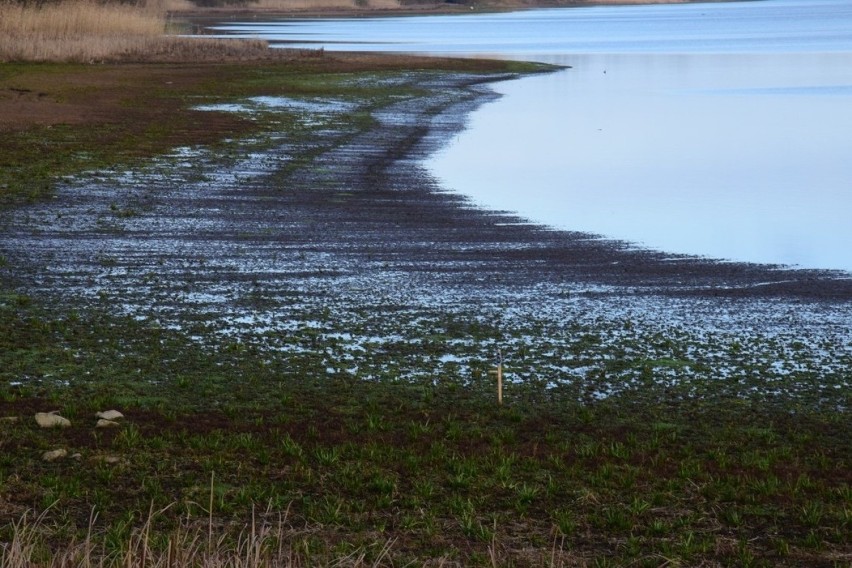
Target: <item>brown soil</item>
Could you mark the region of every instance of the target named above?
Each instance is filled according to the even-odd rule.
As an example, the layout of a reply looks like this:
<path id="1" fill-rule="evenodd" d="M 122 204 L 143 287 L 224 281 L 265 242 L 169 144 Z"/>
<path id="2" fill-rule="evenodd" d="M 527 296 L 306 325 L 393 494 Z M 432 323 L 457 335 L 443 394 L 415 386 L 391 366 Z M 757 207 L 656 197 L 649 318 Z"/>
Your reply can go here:
<path id="1" fill-rule="evenodd" d="M 141 124 L 164 123 L 177 113 L 185 112 L 179 95 L 221 79 L 227 73 L 220 65 L 243 62 L 245 54 L 237 51 L 230 56 L 215 53 L 207 54 L 210 60 L 187 60 L 186 54 L 176 53 L 161 56 L 157 62 L 129 63 L 103 66 L 72 65 L 47 73 L 22 65 L 10 64 L 0 76 L 0 134 L 39 126 L 137 122 Z M 311 70 L 323 73 L 410 69 L 433 69 L 490 71 L 499 69 L 502 64 L 497 62 L 375 54 L 330 54 L 300 50 L 266 49 L 252 59 L 252 65 L 280 65 L 282 72 Z M 204 118 L 196 121 L 198 128 L 187 132 L 181 140 L 174 140 L 174 145 L 204 143 L 231 135 L 242 121 L 232 116 L 204 113 Z M 170 100 L 168 96 L 159 97 L 157 105 L 137 104 L 152 89 L 175 92 L 176 96 Z"/>
<path id="2" fill-rule="evenodd" d="M 0 132 L 22 131 L 34 126 L 73 125 L 87 126 L 102 123 L 120 123 L 134 121 L 147 123 L 164 121 L 168 115 L 178 112 L 182 103 L 176 99 L 170 104 L 134 108 L 130 106 L 140 93 L 134 86 L 143 85 L 150 89 L 153 85 L 182 92 L 191 86 L 210 79 L 210 72 L 203 67 L 181 66 L 131 65 L 106 67 L 70 66 L 55 73 L 15 74 L 0 81 Z M 205 138 L 204 133 L 211 125 L 205 125 L 199 131 L 186 134 Z M 221 130 L 214 128 L 214 139 L 221 136 Z"/>

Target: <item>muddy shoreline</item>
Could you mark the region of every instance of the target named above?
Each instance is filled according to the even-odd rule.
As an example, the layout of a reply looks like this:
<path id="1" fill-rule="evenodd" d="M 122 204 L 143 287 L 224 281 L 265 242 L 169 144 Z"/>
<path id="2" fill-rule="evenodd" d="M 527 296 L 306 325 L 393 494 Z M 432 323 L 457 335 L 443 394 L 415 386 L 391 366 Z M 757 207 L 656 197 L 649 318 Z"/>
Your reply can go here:
<path id="1" fill-rule="evenodd" d="M 624 565 L 661 557 L 684 563 L 762 561 L 792 565 L 833 561 L 847 554 L 841 496 L 846 495 L 852 342 L 848 275 L 708 261 L 631 249 L 627 244 L 532 225 L 508 213 L 481 210 L 431 179 L 422 160 L 462 129 L 471 111 L 497 97 L 488 84 L 513 74 L 375 69 L 345 75 L 361 89 L 338 83 L 339 72 L 295 84 L 333 83 L 321 97 L 290 88 L 196 103 L 197 127 L 257 119 L 257 128 L 233 130 L 234 142 L 180 147 L 153 160 L 76 175 L 61 182 L 53 198 L 0 212 L 0 397 L 5 495 L 0 514 L 9 527 L 27 526 L 28 512 L 49 503 L 26 542 L 58 558 L 96 557 L 129 558 L 138 545 L 151 558 L 181 558 L 185 534 L 191 551 L 215 530 L 214 554 L 246 558 L 241 536 L 278 522 L 255 548 L 283 564 L 364 563 L 403 565 L 586 564 L 600 558 Z M 73 424 L 62 430 L 37 430 L 32 414 L 57 410 Z M 95 430 L 93 416 L 110 407 L 126 416 L 112 428 Z M 492 368 L 502 363 L 504 404 L 495 404 Z M 68 539 L 94 548 L 60 556 Z M 39 457 L 60 447 L 69 457 L 50 463 Z"/>
<path id="2" fill-rule="evenodd" d="M 369 81 L 395 97 L 361 101 L 262 97 L 209 109 L 242 113 L 291 113 L 310 134 L 300 137 L 284 134 L 244 140 L 229 151 L 185 146 L 140 168 L 93 172 L 67 181 L 52 200 L 0 213 L 0 279 L 7 290 L 33 299 L 54 317 L 108 313 L 118 334 L 129 317 L 143 326 L 173 331 L 216 356 L 229 353 L 236 342 L 293 373 L 349 380 L 434 381 L 438 377 L 455 377 L 464 384 L 476 384 L 498 348 L 511 366 L 509 381 L 535 389 L 562 388 L 570 399 L 589 402 L 656 385 L 679 390 L 678 396 L 755 398 L 766 404 L 799 402 L 829 408 L 847 408 L 852 286 L 847 274 L 719 262 L 633 249 L 628 244 L 530 224 L 512 214 L 478 209 L 462 196 L 445 190 L 425 171 L 422 160 L 462 128 L 469 113 L 496 96 L 487 83 L 515 76 L 424 71 L 353 75 L 351 81 Z"/>
<path id="3" fill-rule="evenodd" d="M 852 297 L 852 279 L 844 273 L 716 261 L 644 250 L 588 234 L 551 230 L 505 213 L 476 209 L 462 196 L 443 191 L 421 166 L 422 160 L 462 128 L 470 111 L 496 97 L 486 84 L 496 79 L 462 74 L 410 74 L 399 80 L 426 90 L 424 96 L 406 99 L 374 112 L 375 124 L 362 132 L 323 130 L 312 142 L 293 148 L 284 139 L 275 147 L 219 165 L 215 158 L 177 157 L 153 167 L 160 173 L 133 175 L 124 172 L 75 181 L 51 202 L 4 214 L 0 251 L 9 260 L 5 271 L 25 288 L 33 286 L 51 294 L 69 287 L 86 296 L 100 287 L 97 282 L 114 281 L 133 296 L 141 289 L 140 274 L 150 271 L 166 282 L 216 282 L 219 288 L 251 280 L 253 286 L 271 291 L 299 277 L 379 279 L 382 272 L 441 283 L 450 288 L 471 287 L 486 295 L 537 285 L 603 287 L 635 294 L 691 297 L 775 298 L 848 302 Z M 188 169 L 208 180 L 189 184 L 180 178 Z M 309 260 L 282 263 L 282 254 Z"/>

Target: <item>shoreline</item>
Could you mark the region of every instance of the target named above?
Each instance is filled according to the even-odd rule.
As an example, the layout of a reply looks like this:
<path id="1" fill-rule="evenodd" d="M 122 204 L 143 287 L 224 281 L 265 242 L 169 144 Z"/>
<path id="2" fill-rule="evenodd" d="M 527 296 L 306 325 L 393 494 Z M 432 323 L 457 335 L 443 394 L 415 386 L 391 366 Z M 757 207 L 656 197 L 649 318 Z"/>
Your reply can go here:
<path id="1" fill-rule="evenodd" d="M 301 147 L 260 150 L 274 167 L 257 172 L 268 185 L 250 179 L 217 190 L 215 196 L 206 197 L 201 186 L 192 201 L 175 192 L 171 178 L 145 180 L 149 188 L 126 186 L 105 204 L 102 189 L 95 190 L 92 201 L 69 202 L 67 189 L 46 204 L 29 207 L 25 225 L 6 221 L 7 256 L 18 270 L 31 265 L 32 279 L 51 280 L 47 259 L 57 255 L 70 261 L 87 281 L 115 271 L 129 276 L 118 280 L 125 291 L 141 286 L 134 276 L 160 258 L 159 272 L 169 265 L 171 254 L 153 251 L 146 261 L 122 252 L 128 234 L 141 243 L 159 244 L 163 230 L 175 222 L 174 243 L 191 242 L 198 258 L 216 258 L 212 247 L 236 248 L 247 223 L 260 235 L 246 251 L 262 269 L 265 290 L 301 285 L 273 271 L 275 241 L 341 260 L 341 273 L 368 278 L 374 273 L 429 274 L 454 286 L 481 288 L 484 295 L 508 283 L 524 288 L 565 283 L 621 288 L 631 294 L 683 297 L 776 298 L 845 301 L 852 299 L 852 279 L 837 271 L 791 269 L 757 264 L 720 262 L 659 251 L 635 250 L 631 245 L 582 233 L 554 230 L 528 223 L 512 214 L 476 209 L 462 196 L 443 191 L 419 163 L 464 125 L 467 114 L 494 95 L 487 83 L 514 77 L 443 72 L 432 74 L 420 72 L 385 88 L 425 91 L 422 95 L 370 111 L 377 123 L 355 133 L 309 135 Z M 224 271 L 201 265 L 193 280 L 241 283 L 244 278 L 230 269 Z M 112 259 L 106 268 L 92 257 L 83 235 L 104 222 L 109 228 L 96 232 L 101 256 Z M 200 226 L 219 225 L 215 235 L 201 236 L 177 228 L 185 218 Z M 219 205 L 233 201 L 240 206 L 238 223 L 218 215 Z M 235 124 L 251 116 L 218 112 L 203 117 Z M 56 227 L 51 218 L 59 207 L 72 219 L 66 227 Z M 231 174 L 213 161 L 205 175 L 215 178 Z M 308 265 L 296 271 L 311 278 L 325 269 Z M 293 220 L 282 227 L 268 224 L 270 214 Z M 125 219 L 111 214 L 110 209 L 137 212 Z M 297 192 L 275 190 L 283 185 L 304 188 Z M 61 288 L 65 272 L 61 267 L 54 281 Z M 289 161 L 301 162 L 303 152 L 307 161 L 294 170 Z M 87 191 L 84 186 L 73 191 L 80 199 Z M 312 219 L 310 232 L 300 219 Z M 177 266 L 173 279 L 185 279 Z M 293 156 L 280 162 L 280 154 Z M 319 120 L 333 120 L 321 113 Z"/>

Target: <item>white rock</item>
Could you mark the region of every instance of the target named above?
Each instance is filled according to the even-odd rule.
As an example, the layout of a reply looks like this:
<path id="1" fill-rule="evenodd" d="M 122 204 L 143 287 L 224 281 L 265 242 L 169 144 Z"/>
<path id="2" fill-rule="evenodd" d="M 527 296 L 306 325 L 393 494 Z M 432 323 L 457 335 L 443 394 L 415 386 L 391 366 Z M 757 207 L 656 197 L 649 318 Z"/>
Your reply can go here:
<path id="1" fill-rule="evenodd" d="M 115 428 L 121 426 L 117 422 L 110 420 L 101 418 L 97 422 L 95 428 Z"/>
<path id="2" fill-rule="evenodd" d="M 97 412 L 95 417 L 106 420 L 113 421 L 119 419 L 124 418 L 124 415 L 120 412 L 116 410 L 106 410 L 108 411 Z"/>
<path id="3" fill-rule="evenodd" d="M 0 417 L 0 422 L 5 423 L 15 423 L 19 421 L 19 418 L 16 416 L 8 416 L 4 417 Z"/>
<path id="4" fill-rule="evenodd" d="M 52 462 L 63 458 L 67 456 L 68 452 L 64 449 L 60 449 L 44 452 L 42 455 L 42 460 L 48 462 Z"/>
<path id="5" fill-rule="evenodd" d="M 69 420 L 53 412 L 50 413 L 38 413 L 35 415 L 35 419 L 39 426 L 43 428 L 68 427 L 72 424 Z"/>

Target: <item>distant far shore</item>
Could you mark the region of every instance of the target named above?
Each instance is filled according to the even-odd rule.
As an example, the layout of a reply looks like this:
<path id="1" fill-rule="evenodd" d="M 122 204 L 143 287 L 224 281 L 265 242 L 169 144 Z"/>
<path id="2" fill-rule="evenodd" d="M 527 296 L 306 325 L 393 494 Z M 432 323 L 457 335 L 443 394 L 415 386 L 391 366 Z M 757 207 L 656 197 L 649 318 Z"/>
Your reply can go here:
<path id="1" fill-rule="evenodd" d="M 267 17 L 362 17 L 439 14 L 457 14 L 475 12 L 499 12 L 543 8 L 633 5 L 678 4 L 732 0 L 507 0 L 443 1 L 367 0 L 262 0 L 249 4 L 198 7 L 187 2 L 186 6 L 170 10 L 170 15 L 179 20 L 185 20 L 202 25 L 210 20 Z"/>

